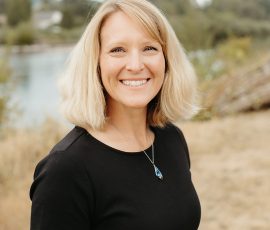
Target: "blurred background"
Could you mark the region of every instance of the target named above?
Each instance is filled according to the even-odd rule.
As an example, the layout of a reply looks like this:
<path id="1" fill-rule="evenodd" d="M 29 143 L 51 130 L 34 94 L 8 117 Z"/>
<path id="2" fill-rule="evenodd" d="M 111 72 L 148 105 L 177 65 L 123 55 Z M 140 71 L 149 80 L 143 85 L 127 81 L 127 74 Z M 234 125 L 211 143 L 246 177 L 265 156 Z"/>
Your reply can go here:
<path id="1" fill-rule="evenodd" d="M 185 134 L 190 150 L 192 163 L 191 167 L 193 180 L 201 200 L 202 212 L 201 230 L 235 229 L 256 230 L 270 229 L 270 201 L 269 197 L 270 185 L 270 109 L 270 0 L 152 0 L 163 12 L 171 23 L 197 73 L 202 111 L 190 121 L 184 121 L 178 124 Z M 72 127 L 61 116 L 58 110 L 59 96 L 56 85 L 58 77 L 65 66 L 65 61 L 72 48 L 102 1 L 93 0 L 0 0 L 0 230 L 29 230 L 31 202 L 28 195 L 35 166 L 62 137 Z"/>

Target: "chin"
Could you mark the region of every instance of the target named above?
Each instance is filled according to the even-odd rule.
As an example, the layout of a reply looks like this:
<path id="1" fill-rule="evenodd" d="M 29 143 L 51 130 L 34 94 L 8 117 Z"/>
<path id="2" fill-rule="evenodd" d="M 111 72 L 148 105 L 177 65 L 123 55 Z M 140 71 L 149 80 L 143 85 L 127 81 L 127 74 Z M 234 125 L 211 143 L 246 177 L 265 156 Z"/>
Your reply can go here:
<path id="1" fill-rule="evenodd" d="M 136 109 L 140 109 L 145 108 L 148 106 L 149 101 L 142 101 L 144 102 L 140 101 L 132 101 L 134 102 L 128 102 L 123 104 L 127 107 L 128 107 Z"/>
<path id="2" fill-rule="evenodd" d="M 126 107 L 136 109 L 140 109 L 147 108 L 147 104 L 128 104 L 130 105 L 126 105 Z"/>

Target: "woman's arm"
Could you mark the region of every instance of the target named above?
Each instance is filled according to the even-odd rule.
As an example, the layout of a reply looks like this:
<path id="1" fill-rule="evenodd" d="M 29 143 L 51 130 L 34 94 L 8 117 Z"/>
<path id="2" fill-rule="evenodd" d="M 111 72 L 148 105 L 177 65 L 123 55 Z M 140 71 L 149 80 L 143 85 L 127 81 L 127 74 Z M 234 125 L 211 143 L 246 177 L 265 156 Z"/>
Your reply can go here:
<path id="1" fill-rule="evenodd" d="M 90 230 L 91 228 L 93 201 L 93 197 L 91 181 L 83 167 L 84 162 L 78 162 L 64 152 L 52 152 L 37 165 L 34 176 L 34 181 L 30 190 L 30 197 L 32 201 L 31 220 L 31 230 Z"/>

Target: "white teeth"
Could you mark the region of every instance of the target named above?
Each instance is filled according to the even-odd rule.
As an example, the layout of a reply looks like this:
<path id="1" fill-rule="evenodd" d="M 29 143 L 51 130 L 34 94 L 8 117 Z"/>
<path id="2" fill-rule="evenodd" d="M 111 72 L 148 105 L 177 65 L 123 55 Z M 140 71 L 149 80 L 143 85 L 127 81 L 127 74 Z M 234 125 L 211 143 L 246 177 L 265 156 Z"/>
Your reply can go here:
<path id="1" fill-rule="evenodd" d="M 122 83 L 127 86 L 134 86 L 132 87 L 140 86 L 144 85 L 147 81 L 146 79 L 142 80 L 122 80 Z"/>

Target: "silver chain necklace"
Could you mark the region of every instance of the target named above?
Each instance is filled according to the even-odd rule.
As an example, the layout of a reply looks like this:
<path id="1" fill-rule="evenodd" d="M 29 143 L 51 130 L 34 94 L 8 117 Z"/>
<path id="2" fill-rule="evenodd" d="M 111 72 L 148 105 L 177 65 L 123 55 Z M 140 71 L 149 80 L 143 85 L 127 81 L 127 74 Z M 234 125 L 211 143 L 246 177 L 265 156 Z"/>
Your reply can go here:
<path id="1" fill-rule="evenodd" d="M 160 180 L 163 180 L 163 176 L 161 172 L 155 164 L 154 161 L 154 146 L 152 143 L 151 147 L 152 151 L 152 158 L 153 160 L 150 159 L 150 158 L 144 150 L 143 151 L 146 156 L 152 164 L 154 168 L 155 174 Z"/>

